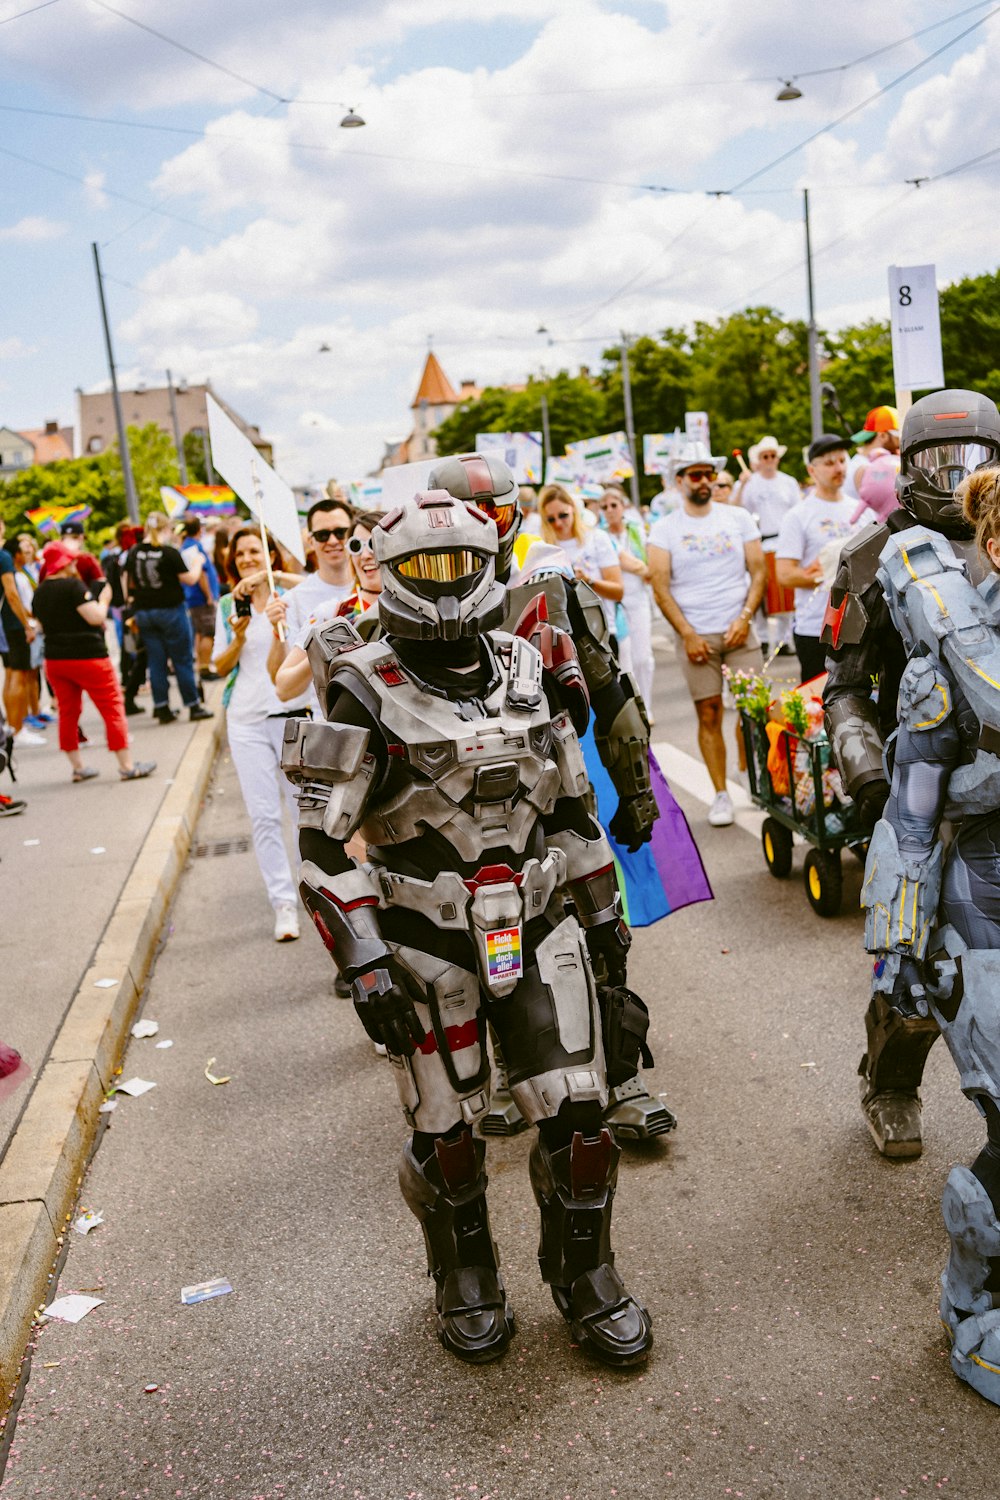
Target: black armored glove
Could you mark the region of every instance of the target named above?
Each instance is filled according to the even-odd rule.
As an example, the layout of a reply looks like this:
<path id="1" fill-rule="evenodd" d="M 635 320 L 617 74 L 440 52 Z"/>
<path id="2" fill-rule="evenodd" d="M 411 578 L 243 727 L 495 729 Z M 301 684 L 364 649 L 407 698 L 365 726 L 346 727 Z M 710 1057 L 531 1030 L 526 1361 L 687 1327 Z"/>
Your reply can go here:
<path id="1" fill-rule="evenodd" d="M 914 959 L 903 956 L 898 959 L 898 970 L 893 979 L 892 988 L 888 995 L 889 1003 L 896 1012 L 905 1019 L 925 1018 L 929 1013 L 927 994 L 927 984 L 923 965 Z M 879 962 L 891 962 L 893 954 L 886 959 Z"/>
<path id="2" fill-rule="evenodd" d="M 426 1033 L 415 1011 L 413 998 L 407 988 L 405 979 L 390 958 L 384 967 L 379 967 L 357 977 L 352 984 L 355 1009 L 369 1037 L 396 1056 L 409 1057 L 425 1039 Z"/>
<path id="3" fill-rule="evenodd" d="M 625 985 L 627 974 L 627 956 L 631 941 L 631 934 L 623 921 L 616 920 L 602 923 L 598 926 L 585 929 L 586 941 L 597 983 L 615 988 Z"/>
<path id="4" fill-rule="evenodd" d="M 654 824 L 659 812 L 653 793 L 648 791 L 633 796 L 621 798 L 616 811 L 608 826 L 611 836 L 630 853 L 634 853 L 651 838 Z"/>
<path id="5" fill-rule="evenodd" d="M 859 790 L 855 799 L 862 825 L 870 833 L 882 816 L 890 793 L 890 786 L 884 779 L 868 781 Z"/>

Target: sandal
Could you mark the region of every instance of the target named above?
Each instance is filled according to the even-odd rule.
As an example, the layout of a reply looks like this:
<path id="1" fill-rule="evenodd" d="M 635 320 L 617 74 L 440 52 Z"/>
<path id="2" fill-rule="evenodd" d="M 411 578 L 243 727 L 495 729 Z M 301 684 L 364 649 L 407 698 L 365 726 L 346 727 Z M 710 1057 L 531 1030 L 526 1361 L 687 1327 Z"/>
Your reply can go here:
<path id="1" fill-rule="evenodd" d="M 94 767 L 86 766 L 79 769 L 74 769 L 72 776 L 72 783 L 78 783 L 83 782 L 99 776 L 99 770 Z"/>
<path id="2" fill-rule="evenodd" d="M 128 770 L 119 769 L 120 780 L 127 781 L 148 777 L 156 768 L 156 762 L 137 762 Z"/>

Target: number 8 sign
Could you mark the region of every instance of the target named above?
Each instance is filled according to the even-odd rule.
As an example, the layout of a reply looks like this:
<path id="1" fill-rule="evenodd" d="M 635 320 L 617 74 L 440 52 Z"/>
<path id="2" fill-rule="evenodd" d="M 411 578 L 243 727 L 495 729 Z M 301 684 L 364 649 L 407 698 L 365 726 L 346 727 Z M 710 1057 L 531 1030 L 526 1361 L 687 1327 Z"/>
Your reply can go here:
<path id="1" fill-rule="evenodd" d="M 938 298 L 934 265 L 902 267 L 891 266 L 888 271 L 894 380 L 897 391 L 925 390 L 944 386 Z"/>

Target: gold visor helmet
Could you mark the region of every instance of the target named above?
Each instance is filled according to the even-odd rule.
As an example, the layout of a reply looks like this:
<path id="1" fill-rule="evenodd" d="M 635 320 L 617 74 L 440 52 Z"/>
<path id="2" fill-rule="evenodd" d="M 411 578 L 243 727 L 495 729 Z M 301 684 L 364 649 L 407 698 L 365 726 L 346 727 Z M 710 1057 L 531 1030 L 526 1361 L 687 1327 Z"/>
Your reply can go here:
<path id="1" fill-rule="evenodd" d="M 387 634 L 409 639 L 455 641 L 473 637 L 500 624 L 504 615 L 505 589 L 496 579 L 497 529 L 493 520 L 477 507 L 460 501 L 441 488 L 417 494 L 412 501 L 385 514 L 371 537 L 375 556 L 382 570 L 383 589 L 378 605 Z"/>

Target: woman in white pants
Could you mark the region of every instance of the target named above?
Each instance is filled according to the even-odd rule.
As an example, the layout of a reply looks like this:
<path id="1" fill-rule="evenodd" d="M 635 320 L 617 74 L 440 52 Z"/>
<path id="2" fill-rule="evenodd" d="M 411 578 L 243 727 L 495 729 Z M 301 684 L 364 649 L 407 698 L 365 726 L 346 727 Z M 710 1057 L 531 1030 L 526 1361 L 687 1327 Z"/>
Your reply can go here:
<path id="1" fill-rule="evenodd" d="M 622 605 L 628 624 L 627 642 L 630 647 L 631 661 L 621 663 L 633 676 L 638 693 L 644 702 L 648 713 L 652 714 L 652 689 L 654 662 L 652 646 L 652 599 L 644 540 L 640 525 L 626 519 L 626 503 L 624 493 L 616 487 L 608 487 L 601 498 L 602 519 L 608 535 L 617 553 L 624 587 Z"/>
<path id="2" fill-rule="evenodd" d="M 223 695 L 230 751 L 250 819 L 255 854 L 275 916 L 274 940 L 282 942 L 298 938 L 297 892 L 284 841 L 282 806 L 285 802 L 295 825 L 296 810 L 292 787 L 280 769 L 281 744 L 287 718 L 307 713 L 313 697 L 310 688 L 285 703 L 279 700 L 266 665 L 274 631 L 264 612 L 269 596 L 260 531 L 250 526 L 238 530 L 231 540 L 227 556 L 227 571 L 235 589 L 221 598 L 217 607 L 213 668 L 227 679 Z M 271 547 L 272 567 L 280 567 L 277 551 Z"/>

